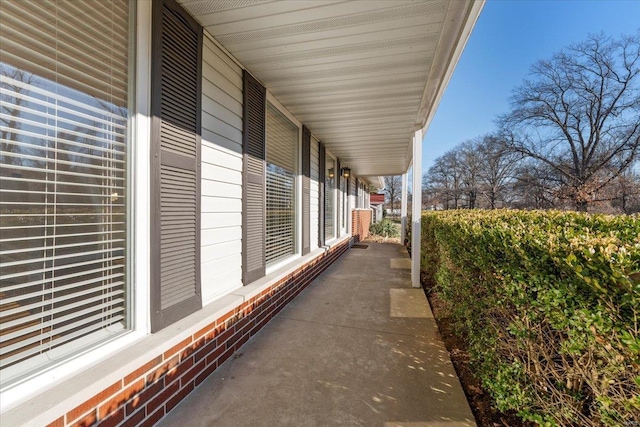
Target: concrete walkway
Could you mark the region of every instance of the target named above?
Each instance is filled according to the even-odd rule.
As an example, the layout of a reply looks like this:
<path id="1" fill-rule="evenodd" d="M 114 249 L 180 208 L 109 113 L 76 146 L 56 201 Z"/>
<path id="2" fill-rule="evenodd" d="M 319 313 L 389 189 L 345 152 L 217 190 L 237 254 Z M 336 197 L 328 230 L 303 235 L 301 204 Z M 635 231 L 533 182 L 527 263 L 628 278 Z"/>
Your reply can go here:
<path id="1" fill-rule="evenodd" d="M 262 330 L 205 381 L 160 423 L 164 426 L 331 426 L 431 427 L 476 426 L 473 417 L 438 331 L 423 291 L 411 288 L 410 261 L 405 248 L 399 245 L 367 243 L 368 249 L 351 249 L 318 278 Z"/>

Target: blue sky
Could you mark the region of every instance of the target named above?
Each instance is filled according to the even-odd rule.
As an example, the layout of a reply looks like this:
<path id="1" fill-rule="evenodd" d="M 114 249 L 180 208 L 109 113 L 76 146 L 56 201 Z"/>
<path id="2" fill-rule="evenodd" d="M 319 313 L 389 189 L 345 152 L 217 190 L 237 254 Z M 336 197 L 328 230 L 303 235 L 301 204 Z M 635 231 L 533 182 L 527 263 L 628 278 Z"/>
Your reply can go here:
<path id="1" fill-rule="evenodd" d="M 550 57 L 563 47 L 585 39 L 588 34 L 602 32 L 614 36 L 633 33 L 640 28 L 640 0 L 488 0 L 485 5 L 423 141 L 423 172 L 427 171 L 435 159 L 457 144 L 495 130 L 494 120 L 497 115 L 507 112 L 509 107 L 508 99 L 512 89 L 519 85 L 528 75 L 530 66 L 538 60 Z"/>

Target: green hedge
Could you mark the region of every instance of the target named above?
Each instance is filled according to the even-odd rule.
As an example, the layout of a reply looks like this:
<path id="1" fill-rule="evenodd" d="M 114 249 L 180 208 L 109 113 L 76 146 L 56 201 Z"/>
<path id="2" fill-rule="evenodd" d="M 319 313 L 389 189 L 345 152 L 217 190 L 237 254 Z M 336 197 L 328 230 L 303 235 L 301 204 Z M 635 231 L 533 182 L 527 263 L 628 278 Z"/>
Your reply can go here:
<path id="1" fill-rule="evenodd" d="M 613 425 L 634 426 L 640 418 L 640 218 L 636 216 L 608 216 L 560 212 L 480 211 L 448 211 L 423 214 L 422 222 L 422 266 L 446 305 L 457 332 L 467 339 L 471 355 L 472 368 L 501 411 L 515 410 L 522 418 L 542 425 L 583 426 Z"/>

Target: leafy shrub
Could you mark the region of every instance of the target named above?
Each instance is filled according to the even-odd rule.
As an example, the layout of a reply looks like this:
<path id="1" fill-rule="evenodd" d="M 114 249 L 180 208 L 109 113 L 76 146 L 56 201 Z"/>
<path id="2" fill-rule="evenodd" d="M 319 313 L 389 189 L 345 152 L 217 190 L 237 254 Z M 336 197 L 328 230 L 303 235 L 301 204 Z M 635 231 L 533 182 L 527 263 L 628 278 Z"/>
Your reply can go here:
<path id="1" fill-rule="evenodd" d="M 514 410 L 523 418 L 542 425 L 579 426 L 628 426 L 640 419 L 640 216 L 611 216 L 556 212 L 482 211 L 427 212 L 422 219 L 422 266 L 445 301 L 457 331 L 466 338 L 472 359 L 472 366 L 501 411 Z"/>
<path id="2" fill-rule="evenodd" d="M 393 222 L 389 219 L 384 218 L 382 221 L 375 223 L 371 224 L 370 229 L 371 234 L 383 237 L 399 237 L 399 233 L 398 226 Z"/>

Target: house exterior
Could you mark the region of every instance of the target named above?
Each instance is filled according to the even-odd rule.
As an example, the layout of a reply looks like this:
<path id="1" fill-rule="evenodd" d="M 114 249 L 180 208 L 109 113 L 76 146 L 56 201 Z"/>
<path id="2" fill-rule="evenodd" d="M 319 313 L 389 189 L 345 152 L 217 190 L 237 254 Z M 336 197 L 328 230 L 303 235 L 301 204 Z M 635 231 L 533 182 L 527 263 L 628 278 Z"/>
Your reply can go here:
<path id="1" fill-rule="evenodd" d="M 384 217 L 383 213 L 385 200 L 385 194 L 370 194 L 370 204 L 373 214 L 372 222 L 375 223 L 381 221 Z"/>
<path id="2" fill-rule="evenodd" d="M 4 0 L 0 3 L 0 298 L 0 416 L 3 425 L 139 425 L 158 421 L 269 321 L 285 305 L 367 231 L 371 216 L 368 186 L 382 187 L 380 175 L 405 174 L 420 152 L 422 131 L 428 124 L 483 4 L 469 0 L 350 2 L 175 0 L 48 1 Z"/>

